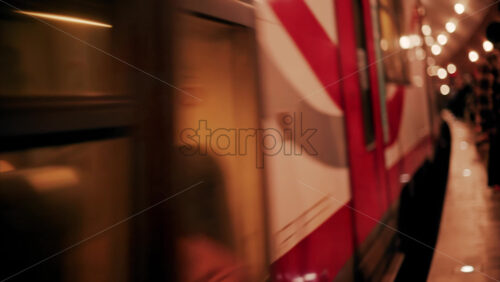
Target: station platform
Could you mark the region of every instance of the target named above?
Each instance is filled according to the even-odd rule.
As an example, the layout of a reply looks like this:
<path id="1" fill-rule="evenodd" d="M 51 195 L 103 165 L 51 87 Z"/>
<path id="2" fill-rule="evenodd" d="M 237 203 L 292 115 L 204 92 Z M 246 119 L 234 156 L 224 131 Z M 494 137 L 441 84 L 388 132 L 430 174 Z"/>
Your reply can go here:
<path id="1" fill-rule="evenodd" d="M 453 118 L 448 118 L 452 139 L 450 166 L 448 184 L 443 209 L 437 244 L 435 249 L 429 274 L 428 281 L 500 281 L 500 192 L 489 189 L 487 185 L 486 162 L 480 148 L 478 149 L 475 144 L 475 137 L 470 127 L 466 124 Z"/>

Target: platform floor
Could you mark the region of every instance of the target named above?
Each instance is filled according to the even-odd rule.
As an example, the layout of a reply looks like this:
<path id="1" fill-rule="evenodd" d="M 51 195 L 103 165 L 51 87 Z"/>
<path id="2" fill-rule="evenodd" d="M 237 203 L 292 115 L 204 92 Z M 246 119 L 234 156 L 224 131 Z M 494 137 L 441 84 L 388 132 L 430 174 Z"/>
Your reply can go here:
<path id="1" fill-rule="evenodd" d="M 448 117 L 452 140 L 449 179 L 444 204 L 438 239 L 427 281 L 500 281 L 500 192 L 495 192 L 487 187 L 487 179 L 484 155 L 481 148 L 476 148 L 472 130 L 464 123 Z M 473 266 L 474 271 L 469 273 L 459 271 L 463 265 Z M 469 266 L 462 270 L 470 270 Z"/>

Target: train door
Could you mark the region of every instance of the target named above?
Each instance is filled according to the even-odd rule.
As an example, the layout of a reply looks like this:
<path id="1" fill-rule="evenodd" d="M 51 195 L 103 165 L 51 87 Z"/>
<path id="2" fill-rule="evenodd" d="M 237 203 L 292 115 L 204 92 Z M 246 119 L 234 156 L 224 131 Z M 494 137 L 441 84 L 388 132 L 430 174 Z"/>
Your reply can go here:
<path id="1" fill-rule="evenodd" d="M 353 255 L 353 227 L 350 207 L 351 197 L 345 128 L 345 110 L 342 105 L 339 69 L 339 30 L 344 28 L 345 23 L 336 20 L 334 2 L 329 0 L 276 0 L 255 2 L 257 14 L 256 27 L 259 49 L 259 58 L 263 111 L 261 119 L 265 129 L 275 133 L 279 142 L 273 151 L 268 150 L 265 158 L 266 184 L 269 206 L 269 228 L 272 281 L 330 281 L 336 277 Z"/>
<path id="2" fill-rule="evenodd" d="M 384 77 L 379 80 L 380 98 L 386 107 L 387 113 L 387 118 L 383 120 L 384 131 L 385 161 L 389 186 L 389 197 L 391 202 L 395 202 L 399 197 L 402 187 L 412 179 L 414 174 L 426 159 L 431 156 L 432 147 L 431 136 L 431 115 L 436 113 L 431 110 L 425 82 L 426 52 L 423 47 L 424 43 L 420 27 L 422 9 L 418 1 L 382 1 L 371 4 L 374 23 L 376 36 L 377 59 L 379 67 L 379 76 Z M 404 50 L 398 41 L 406 35 L 410 38 L 410 48 Z M 402 15 L 413 15 L 407 17 Z"/>
<path id="3" fill-rule="evenodd" d="M 364 21 L 361 1 L 354 0 L 352 1 L 338 1 L 338 21 L 344 22 L 344 27 L 339 30 L 340 40 L 341 63 L 342 75 L 347 77 L 342 83 L 346 111 L 347 135 L 351 173 L 354 207 L 361 212 L 378 219 L 382 216 L 386 202 L 380 190 L 382 180 L 377 173 L 377 168 L 380 164 L 380 160 L 376 158 L 377 153 L 381 148 L 377 141 L 376 123 L 380 120 L 379 115 L 374 117 L 371 80 L 368 63 L 368 54 L 366 45 Z M 357 228 L 358 243 L 363 241 L 376 223 L 373 219 L 355 213 Z"/>
<path id="4" fill-rule="evenodd" d="M 343 27 L 339 29 L 341 60 L 341 74 L 346 79 L 342 80 L 344 105 L 346 109 L 346 131 L 348 143 L 353 203 L 353 215 L 354 219 L 359 271 L 364 279 L 373 279 L 379 275 L 384 263 L 383 254 L 390 244 L 394 235 L 393 231 L 389 231 L 377 222 L 383 220 L 391 225 L 395 224 L 395 219 L 388 210 L 389 204 L 384 156 L 384 134 L 382 124 L 384 113 L 379 97 L 379 93 L 369 2 L 361 0 L 336 1 L 338 9 L 338 22 L 343 22 Z"/>
<path id="5" fill-rule="evenodd" d="M 254 131 L 259 128 L 254 31 L 244 19 L 253 19 L 252 9 L 243 3 L 234 1 L 217 7 L 211 3 L 208 10 L 204 9 L 204 5 L 188 6 L 176 16 L 174 59 L 175 84 L 186 92 L 175 97 L 173 111 L 175 121 L 174 128 L 175 136 L 174 162 L 171 176 L 174 189 L 182 190 L 197 185 L 193 189 L 182 194 L 173 202 L 172 213 L 177 231 L 177 246 L 181 281 L 192 281 L 228 279 L 232 281 L 260 281 L 266 279 L 268 266 L 266 248 L 262 172 L 257 163 L 257 144 Z M 231 17 L 240 21 L 235 23 Z"/>

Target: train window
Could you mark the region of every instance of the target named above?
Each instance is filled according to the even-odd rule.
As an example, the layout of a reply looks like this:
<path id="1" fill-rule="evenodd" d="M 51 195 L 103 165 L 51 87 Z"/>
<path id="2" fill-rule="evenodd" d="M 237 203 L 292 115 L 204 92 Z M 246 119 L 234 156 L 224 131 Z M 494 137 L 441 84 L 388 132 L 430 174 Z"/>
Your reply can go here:
<path id="1" fill-rule="evenodd" d="M 116 54 L 112 49 L 126 54 L 132 46 L 123 43 L 122 30 L 114 27 L 112 16 L 128 15 L 127 11 L 117 11 L 114 1 L 87 0 L 83 1 L 56 1 L 11 1 L 0 5 L 0 133 L 0 224 L 3 230 L 0 248 L 4 255 L 0 260 L 0 280 L 25 281 L 129 281 L 131 274 L 137 272 L 128 264 L 136 258 L 134 249 L 130 247 L 135 230 L 132 223 L 123 221 L 135 210 L 137 200 L 130 195 L 139 192 L 131 188 L 138 180 L 135 164 L 138 156 L 135 144 L 129 134 L 132 122 L 122 119 L 136 108 L 128 97 L 114 95 L 136 84 L 124 79 L 116 79 L 121 74 L 128 74 L 122 64 L 104 52 Z"/>
<path id="2" fill-rule="evenodd" d="M 125 137 L 112 139 L 0 153 L 0 224 L 3 230 L 0 245 L 3 254 L 0 259 L 0 277 L 5 280 L 24 281 L 126 281 L 129 249 L 129 231 L 128 222 L 102 232 L 130 215 L 131 141 Z M 86 240 L 96 234 L 100 235 Z"/>
<path id="3" fill-rule="evenodd" d="M 387 81 L 399 83 L 408 83 L 407 70 L 407 63 L 405 53 L 401 49 L 399 45 L 399 39 L 401 35 L 400 25 L 401 26 L 399 1 L 395 0 L 384 0 L 379 2 L 379 15 L 378 15 L 380 27 L 380 49 L 382 50 L 382 54 L 385 76 Z"/>
<path id="4" fill-rule="evenodd" d="M 182 13 L 176 21 L 178 29 L 175 35 L 178 40 L 175 50 L 175 82 L 182 89 L 187 89 L 195 98 L 185 95 L 176 96 L 175 108 L 177 156 L 174 160 L 173 187 L 179 189 L 204 181 L 198 187 L 191 190 L 174 201 L 174 216 L 177 220 L 175 227 L 179 232 L 178 245 L 181 268 L 180 276 L 182 281 L 217 281 L 225 279 L 229 281 L 264 281 L 267 274 L 262 170 L 256 167 L 257 145 L 253 138 L 241 138 L 240 129 L 251 131 L 258 128 L 258 114 L 254 34 L 251 28 L 211 20 Z"/>
<path id="5" fill-rule="evenodd" d="M 353 3 L 356 35 L 357 53 L 357 58 L 359 74 L 361 97 L 363 116 L 364 132 L 365 144 L 368 149 L 373 149 L 375 145 L 375 130 L 373 120 L 373 112 L 371 96 L 371 87 L 368 69 L 368 63 L 365 34 L 363 15 L 361 8 L 362 3 L 358 0 L 354 0 Z"/>
<path id="6" fill-rule="evenodd" d="M 112 43 L 111 36 L 113 27 L 109 20 L 102 20 L 104 13 L 90 13 L 74 16 L 74 11 L 83 10 L 84 3 L 71 7 L 52 11 L 43 5 L 35 5 L 27 2 L 26 9 L 34 8 L 41 9 L 35 11 L 3 5 L 0 10 L 0 85 L 0 96 L 28 97 L 39 96 L 94 96 L 116 94 L 113 88 L 114 78 L 112 69 L 117 63 L 114 59 L 99 50 L 111 53 Z M 92 4 L 86 3 L 91 11 L 106 10 L 108 4 L 96 2 Z M 60 6 L 71 5 L 62 2 Z"/>

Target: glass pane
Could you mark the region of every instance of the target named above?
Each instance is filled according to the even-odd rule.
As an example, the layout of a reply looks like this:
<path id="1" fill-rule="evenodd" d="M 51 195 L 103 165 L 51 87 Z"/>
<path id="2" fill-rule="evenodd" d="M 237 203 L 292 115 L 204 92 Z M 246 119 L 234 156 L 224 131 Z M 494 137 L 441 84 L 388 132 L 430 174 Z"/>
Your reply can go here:
<path id="1" fill-rule="evenodd" d="M 30 11 L 21 11 L 3 7 L 0 11 L 0 85 L 0 96 L 12 96 L 16 97 L 31 96 L 89 96 L 109 94 L 113 94 L 113 65 L 118 63 L 112 58 L 96 49 L 111 53 L 111 37 L 113 28 L 109 22 L 97 20 L 91 16 L 73 16 L 82 7 L 72 7 L 70 12 L 58 13 L 50 11 L 51 7 L 43 7 L 50 12 Z M 94 6 L 102 9 L 106 7 L 101 3 Z"/>
<path id="2" fill-rule="evenodd" d="M 379 13 L 381 39 L 379 43 L 382 51 L 382 56 L 386 78 L 389 81 L 401 83 L 407 82 L 406 73 L 406 64 L 404 60 L 405 51 L 403 53 L 399 46 L 399 39 L 401 35 L 397 27 L 397 19 L 392 15 L 396 15 L 395 7 L 391 6 L 389 7 L 384 7 L 380 8 Z"/>
<path id="3" fill-rule="evenodd" d="M 130 215 L 129 201 L 131 168 L 130 141 L 125 138 L 111 140 L 90 142 L 78 144 L 32 149 L 18 152 L 0 153 L 0 223 L 2 230 L 0 269 L 0 277 L 3 279 L 47 258 L 47 260 L 13 277 L 13 281 L 127 281 L 128 267 L 128 223 L 121 224 L 87 240 L 86 239 L 106 229 Z"/>
<path id="4" fill-rule="evenodd" d="M 356 34 L 357 54 L 357 58 L 359 74 L 361 99 L 363 114 L 364 136 L 366 146 L 371 150 L 375 144 L 375 130 L 373 120 L 373 113 L 371 95 L 371 86 L 369 74 L 368 61 L 366 50 L 365 30 L 363 16 L 361 8 L 362 3 L 358 0 L 354 0 L 353 3 Z"/>
<path id="5" fill-rule="evenodd" d="M 230 281 L 263 281 L 267 273 L 265 253 L 265 233 L 261 170 L 257 168 L 255 139 L 250 136 L 246 138 L 239 129 L 258 129 L 258 114 L 253 29 L 208 20 L 193 16 L 183 15 L 176 21 L 180 30 L 176 37 L 179 41 L 176 47 L 176 63 L 175 67 L 176 85 L 203 100 L 184 95 L 177 95 L 175 104 L 177 156 L 173 175 L 175 188 L 181 190 L 203 180 L 200 185 L 175 199 L 175 213 L 180 219 L 175 227 L 180 231 L 179 245 L 181 264 L 181 281 L 218 281 L 224 277 Z"/>
<path id="6" fill-rule="evenodd" d="M 377 62 L 376 66 L 377 72 L 377 78 L 379 95 L 380 115 L 382 126 L 383 138 L 385 144 L 389 141 L 389 131 L 387 114 L 386 103 L 386 76 L 384 72 L 384 65 L 382 61 L 383 53 L 380 45 L 381 39 L 381 30 L 380 26 L 381 22 L 379 18 L 379 7 L 377 1 L 370 1 L 370 12 L 373 24 L 372 27 L 375 55 Z"/>

